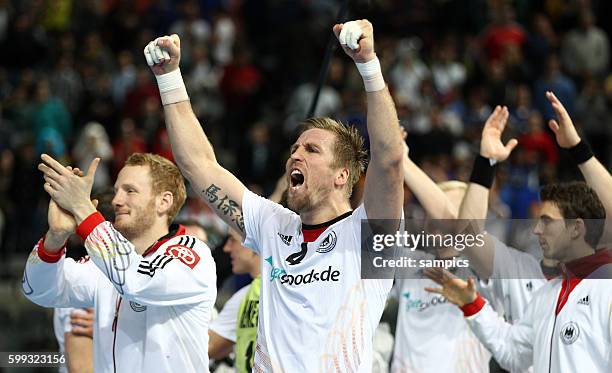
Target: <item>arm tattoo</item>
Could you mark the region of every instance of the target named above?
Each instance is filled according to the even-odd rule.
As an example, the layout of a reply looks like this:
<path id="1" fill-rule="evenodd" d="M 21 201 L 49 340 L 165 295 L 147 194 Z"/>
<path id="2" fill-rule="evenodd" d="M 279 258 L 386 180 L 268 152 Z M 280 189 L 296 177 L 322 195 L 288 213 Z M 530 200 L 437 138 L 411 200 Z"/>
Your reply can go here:
<path id="1" fill-rule="evenodd" d="M 219 213 L 229 218 L 241 232 L 244 232 L 244 222 L 242 210 L 239 208 L 239 204 L 236 201 L 229 199 L 228 194 L 221 197 L 221 193 L 218 194 L 222 189 L 214 184 L 212 184 L 207 188 L 201 191 L 207 202 L 215 207 Z"/>

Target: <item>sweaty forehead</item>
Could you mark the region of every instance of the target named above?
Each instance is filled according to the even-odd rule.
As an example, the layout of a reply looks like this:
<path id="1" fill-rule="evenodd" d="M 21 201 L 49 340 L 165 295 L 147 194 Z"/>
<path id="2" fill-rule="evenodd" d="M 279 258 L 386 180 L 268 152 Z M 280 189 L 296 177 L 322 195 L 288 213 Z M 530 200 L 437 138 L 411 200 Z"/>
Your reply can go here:
<path id="1" fill-rule="evenodd" d="M 296 141 L 294 145 L 301 144 L 306 144 L 308 143 L 323 146 L 329 149 L 333 146 L 335 139 L 335 134 L 330 131 L 318 128 L 312 128 L 314 129 L 309 129 L 303 132 Z"/>

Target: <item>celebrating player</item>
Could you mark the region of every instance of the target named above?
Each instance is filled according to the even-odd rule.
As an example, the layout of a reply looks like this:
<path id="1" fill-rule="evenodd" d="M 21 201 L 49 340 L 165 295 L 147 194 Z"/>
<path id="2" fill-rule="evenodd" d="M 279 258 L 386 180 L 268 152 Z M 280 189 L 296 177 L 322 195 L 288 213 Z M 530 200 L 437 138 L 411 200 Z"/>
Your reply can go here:
<path id="1" fill-rule="evenodd" d="M 291 155 L 286 164 L 289 185 L 287 199 L 291 211 L 254 194 L 217 162 L 212 148 L 192 110 L 179 68 L 180 42 L 178 35 L 159 37 L 145 47 L 146 59 L 157 79 L 164 107 L 165 117 L 175 158 L 183 173 L 216 213 L 241 234 L 245 245 L 260 254 L 262 269 L 260 309 L 254 371 L 304 372 L 336 369 L 340 371 L 369 371 L 372 366 L 372 337 L 381 315 L 391 284 L 391 280 L 362 280 L 360 274 L 361 219 L 400 219 L 402 203 L 402 147 L 396 111 L 382 76 L 380 65 L 374 50 L 373 27 L 366 19 L 335 25 L 333 30 L 346 54 L 352 58 L 363 78 L 367 97 L 367 124 L 370 141 L 371 157 L 365 180 L 364 204 L 351 212 L 349 201 L 352 189 L 364 167 L 365 154 L 362 150 L 362 139 L 356 131 L 328 118 L 316 118 L 305 121 L 304 130 L 291 148 Z"/>
<path id="2" fill-rule="evenodd" d="M 27 262 L 23 280 L 23 292 L 33 302 L 46 307 L 95 307 L 94 335 L 94 371 L 99 372 L 208 372 L 208 325 L 216 295 L 216 272 L 209 248 L 195 237 L 184 235 L 184 227 L 170 224 L 185 201 L 185 187 L 179 169 L 168 160 L 156 155 L 134 153 L 126 162 L 115 183 L 115 195 L 112 202 L 115 212 L 115 224 L 105 221 L 89 199 L 98 159 L 93 161 L 87 175 L 79 177 L 47 155 L 42 156 L 43 163 L 38 166 L 45 178 L 44 190 L 51 195 L 48 217 L 49 231 L 36 245 Z M 89 258 L 78 263 L 64 256 L 65 241 L 75 230 L 84 239 Z"/>

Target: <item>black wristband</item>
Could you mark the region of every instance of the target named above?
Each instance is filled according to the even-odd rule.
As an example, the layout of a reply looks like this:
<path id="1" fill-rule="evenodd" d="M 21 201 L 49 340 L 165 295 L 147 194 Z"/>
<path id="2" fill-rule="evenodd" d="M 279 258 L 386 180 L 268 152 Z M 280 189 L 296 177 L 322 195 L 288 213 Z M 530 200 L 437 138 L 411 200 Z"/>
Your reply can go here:
<path id="1" fill-rule="evenodd" d="M 591 148 L 588 143 L 583 140 L 581 140 L 578 144 L 568 149 L 567 149 L 571 158 L 576 165 L 579 165 L 587 161 L 594 156 Z"/>
<path id="2" fill-rule="evenodd" d="M 495 175 L 496 165 L 491 165 L 490 160 L 480 155 L 475 158 L 474 164 L 470 178 L 470 182 L 478 184 L 488 189 L 492 187 L 494 181 Z"/>

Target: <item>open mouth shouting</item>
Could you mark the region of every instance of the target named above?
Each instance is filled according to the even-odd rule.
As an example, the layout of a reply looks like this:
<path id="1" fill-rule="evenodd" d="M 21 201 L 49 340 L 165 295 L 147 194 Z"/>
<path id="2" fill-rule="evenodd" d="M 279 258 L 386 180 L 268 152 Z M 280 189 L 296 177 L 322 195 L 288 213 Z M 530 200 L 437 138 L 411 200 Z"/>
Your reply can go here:
<path id="1" fill-rule="evenodd" d="M 301 170 L 295 168 L 291 170 L 290 177 L 290 191 L 293 192 L 299 190 L 304 183 L 305 179 L 304 175 Z"/>

